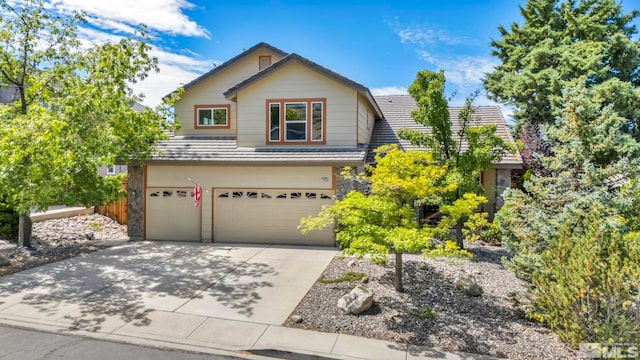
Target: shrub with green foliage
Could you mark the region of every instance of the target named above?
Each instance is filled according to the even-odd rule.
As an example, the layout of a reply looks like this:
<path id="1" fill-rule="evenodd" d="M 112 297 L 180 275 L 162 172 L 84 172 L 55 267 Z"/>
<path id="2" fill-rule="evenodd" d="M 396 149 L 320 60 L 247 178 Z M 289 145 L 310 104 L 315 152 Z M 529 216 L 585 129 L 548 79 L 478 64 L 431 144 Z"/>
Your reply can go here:
<path id="1" fill-rule="evenodd" d="M 18 233 L 18 229 L 19 217 L 18 213 L 1 200 L 0 201 L 0 238 L 14 242 L 17 241 Z"/>
<path id="2" fill-rule="evenodd" d="M 573 216 L 564 219 L 558 230 L 558 236 L 541 255 L 539 269 L 533 273 L 534 295 L 533 307 L 543 314 L 543 318 L 557 333 L 562 340 L 576 346 L 581 342 L 595 342 L 638 343 L 640 339 L 640 232 L 625 232 L 623 219 L 609 217 L 604 206 L 595 206 L 588 211 L 572 208 L 567 212 Z"/>

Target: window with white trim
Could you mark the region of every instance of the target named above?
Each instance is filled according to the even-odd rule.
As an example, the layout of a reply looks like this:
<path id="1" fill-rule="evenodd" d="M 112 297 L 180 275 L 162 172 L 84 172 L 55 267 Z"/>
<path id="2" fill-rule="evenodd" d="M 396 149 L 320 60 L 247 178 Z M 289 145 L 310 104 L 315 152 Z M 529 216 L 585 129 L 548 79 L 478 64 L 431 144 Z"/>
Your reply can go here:
<path id="1" fill-rule="evenodd" d="M 195 128 L 229 128 L 229 119 L 230 105 L 195 105 Z"/>
<path id="2" fill-rule="evenodd" d="M 289 143 L 293 144 L 298 143 L 308 144 L 315 143 L 324 143 L 325 126 L 326 116 L 325 109 L 326 99 L 284 99 L 280 100 L 267 100 L 267 126 L 268 130 L 267 143 Z"/>
<path id="3" fill-rule="evenodd" d="M 107 175 L 114 175 L 116 174 L 115 167 L 116 166 L 107 166 L 107 167 L 106 171 Z"/>

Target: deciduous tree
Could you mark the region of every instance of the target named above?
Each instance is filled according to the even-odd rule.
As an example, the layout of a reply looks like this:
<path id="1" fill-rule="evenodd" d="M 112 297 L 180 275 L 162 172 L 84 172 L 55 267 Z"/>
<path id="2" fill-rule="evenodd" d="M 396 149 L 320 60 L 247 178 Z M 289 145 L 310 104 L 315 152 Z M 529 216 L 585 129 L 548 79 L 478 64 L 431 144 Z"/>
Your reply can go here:
<path id="1" fill-rule="evenodd" d="M 376 150 L 376 165 L 369 168 L 370 175 L 362 174 L 358 175 L 358 181 L 364 181 L 370 184 L 370 194 L 353 191 L 349 192 L 345 198 L 324 209 L 316 217 L 308 217 L 301 220 L 302 233 L 335 225 L 336 237 L 344 254 L 362 257 L 369 254 L 372 261 L 379 263 L 386 262 L 389 252 L 395 253 L 395 287 L 397 291 L 402 292 L 402 253 L 423 251 L 427 253 L 436 249 L 442 254 L 469 254 L 454 246 L 445 246 L 443 240 L 450 231 L 450 224 L 458 221 L 460 217 L 466 217 L 470 223 L 476 219 L 468 215 L 487 200 L 483 197 L 473 194 L 469 194 L 453 204 L 451 210 L 445 214 L 442 222 L 436 227 L 421 227 L 416 218 L 414 208 L 417 198 L 440 203 L 442 197 L 455 190 L 456 185 L 446 181 L 447 171 L 446 166 L 436 164 L 431 153 L 420 151 L 402 151 L 393 146 L 384 146 Z"/>
<path id="2" fill-rule="evenodd" d="M 17 102 L 0 106 L 0 192 L 8 205 L 20 212 L 19 244 L 30 247 L 30 227 L 29 212 L 32 207 L 43 209 L 55 204 L 92 206 L 109 201 L 120 195 L 120 177 L 101 178 L 96 169 L 102 165 L 111 165 L 118 159 L 129 162 L 133 159 L 144 161 L 152 155 L 154 142 L 163 137 L 164 118 L 150 108 L 139 112 L 131 108 L 133 101 L 141 99 L 131 89 L 132 84 L 145 78 L 150 71 L 157 71 L 157 60 L 148 55 L 150 47 L 143 28 L 133 37 L 122 39 L 118 42 L 83 47 L 78 37 L 78 26 L 84 22 L 82 14 L 61 15 L 53 13 L 41 0 L 30 0 L 16 3 L 0 0 L 0 83 L 17 90 Z"/>
<path id="3" fill-rule="evenodd" d="M 444 94 L 445 82 L 445 74 L 441 71 L 437 73 L 431 71 L 423 70 L 417 73 L 416 78 L 409 88 L 409 92 L 416 101 L 417 109 L 412 112 L 412 116 L 415 122 L 426 127 L 429 131 L 422 131 L 411 129 L 401 129 L 398 133 L 399 137 L 409 140 L 412 144 L 423 147 L 429 152 L 434 153 L 434 160 L 446 169 L 446 181 L 454 186 L 455 190 L 444 196 L 442 203 L 433 203 L 433 205 L 451 205 L 465 193 L 483 194 L 479 179 L 481 172 L 490 169 L 494 163 L 499 162 L 507 151 L 516 151 L 514 146 L 504 141 L 502 137 L 496 135 L 496 126 L 492 124 L 479 125 L 479 118 L 475 115 L 473 103 L 477 93 L 468 98 L 460 112 L 456 128 L 451 122 L 448 104 Z M 456 240 L 459 247 L 464 247 L 461 224 L 457 223 Z"/>

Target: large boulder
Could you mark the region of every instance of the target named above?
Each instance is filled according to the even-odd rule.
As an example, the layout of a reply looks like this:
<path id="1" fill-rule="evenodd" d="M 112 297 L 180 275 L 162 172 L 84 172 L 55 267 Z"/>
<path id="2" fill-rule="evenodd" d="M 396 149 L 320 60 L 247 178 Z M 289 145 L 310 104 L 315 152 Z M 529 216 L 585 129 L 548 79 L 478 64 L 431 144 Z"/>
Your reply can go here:
<path id="1" fill-rule="evenodd" d="M 5 267 L 11 265 L 11 262 L 9 258 L 4 255 L 0 253 L 0 267 Z"/>
<path id="2" fill-rule="evenodd" d="M 369 289 L 362 285 L 358 285 L 352 290 L 347 294 L 342 297 L 338 300 L 337 306 L 341 309 L 346 313 L 351 314 L 358 314 L 363 312 L 369 309 L 373 304 L 373 292 Z"/>
<path id="3" fill-rule="evenodd" d="M 465 274 L 456 279 L 455 284 L 455 288 L 460 291 L 469 296 L 475 296 L 473 297 L 481 296 L 483 292 L 482 288 L 478 285 L 474 276 L 469 274 Z"/>

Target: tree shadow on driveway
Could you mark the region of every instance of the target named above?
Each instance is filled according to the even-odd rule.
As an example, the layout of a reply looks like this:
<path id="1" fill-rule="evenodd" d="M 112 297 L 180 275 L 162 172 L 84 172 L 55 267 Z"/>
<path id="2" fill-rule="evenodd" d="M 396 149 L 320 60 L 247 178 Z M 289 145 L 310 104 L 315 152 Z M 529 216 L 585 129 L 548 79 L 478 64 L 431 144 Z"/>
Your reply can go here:
<path id="1" fill-rule="evenodd" d="M 253 316 L 254 306 L 261 298 L 258 289 L 273 286 L 271 282 L 260 279 L 268 275 L 277 275 L 276 270 L 268 264 L 260 262 L 247 262 L 250 252 L 240 252 L 246 256 L 235 254 L 236 248 L 223 248 L 210 245 L 161 243 L 137 243 L 113 248 L 35 268 L 0 279 L 0 315 L 51 321 L 64 324 L 69 330 L 82 330 L 96 332 L 111 332 L 130 322 L 139 326 L 149 326 L 151 321 L 147 314 L 155 310 L 173 311 L 188 301 L 202 297 L 203 291 L 216 287 L 216 302 L 227 308 L 235 309 L 248 316 Z"/>

